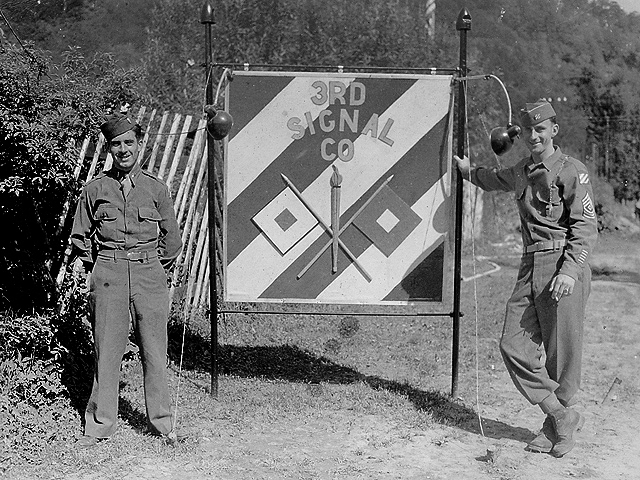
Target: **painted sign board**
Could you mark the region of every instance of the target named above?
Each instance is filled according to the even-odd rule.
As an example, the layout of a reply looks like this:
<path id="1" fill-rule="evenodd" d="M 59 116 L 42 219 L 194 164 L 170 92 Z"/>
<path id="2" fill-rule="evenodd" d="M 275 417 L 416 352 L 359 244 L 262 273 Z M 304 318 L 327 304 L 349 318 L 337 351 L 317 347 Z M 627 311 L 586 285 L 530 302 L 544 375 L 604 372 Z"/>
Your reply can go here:
<path id="1" fill-rule="evenodd" d="M 224 187 L 224 274 L 223 299 L 228 302 L 265 302 L 376 305 L 436 305 L 445 302 L 451 281 L 453 221 L 451 195 L 452 77 L 443 75 L 409 75 L 326 73 L 236 72 L 227 89 L 227 107 L 235 123 L 225 146 Z"/>

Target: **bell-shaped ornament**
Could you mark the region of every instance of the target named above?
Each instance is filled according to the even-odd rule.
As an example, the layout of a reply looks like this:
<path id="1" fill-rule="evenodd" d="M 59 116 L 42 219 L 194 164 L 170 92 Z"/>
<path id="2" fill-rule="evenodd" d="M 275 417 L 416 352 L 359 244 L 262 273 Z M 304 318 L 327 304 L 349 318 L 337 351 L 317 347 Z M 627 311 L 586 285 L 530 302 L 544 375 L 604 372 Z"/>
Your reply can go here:
<path id="1" fill-rule="evenodd" d="M 490 133 L 490 141 L 492 149 L 496 155 L 501 156 L 510 150 L 514 142 L 514 138 L 519 136 L 521 132 L 520 126 L 508 124 L 507 127 L 495 127 Z"/>
<path id="2" fill-rule="evenodd" d="M 225 138 L 229 133 L 233 125 L 233 119 L 231 115 L 227 112 L 223 110 L 217 110 L 210 120 L 208 120 L 208 128 L 211 134 L 215 140 L 221 140 Z"/>

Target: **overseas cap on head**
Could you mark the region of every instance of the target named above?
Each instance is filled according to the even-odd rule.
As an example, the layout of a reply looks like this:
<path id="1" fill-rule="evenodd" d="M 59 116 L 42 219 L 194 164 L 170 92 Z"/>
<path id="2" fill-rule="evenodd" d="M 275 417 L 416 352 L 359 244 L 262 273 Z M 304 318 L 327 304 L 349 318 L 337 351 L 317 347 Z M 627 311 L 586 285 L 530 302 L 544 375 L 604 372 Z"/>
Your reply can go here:
<path id="1" fill-rule="evenodd" d="M 524 108 L 520 111 L 520 118 L 522 126 L 526 127 L 535 125 L 543 121 L 556 116 L 556 113 L 550 103 L 545 100 L 539 100 L 534 103 L 526 103 Z"/>
<path id="2" fill-rule="evenodd" d="M 123 114 L 113 114 L 107 116 L 105 122 L 99 127 L 108 143 L 114 138 L 134 128 L 136 123 L 127 116 Z"/>

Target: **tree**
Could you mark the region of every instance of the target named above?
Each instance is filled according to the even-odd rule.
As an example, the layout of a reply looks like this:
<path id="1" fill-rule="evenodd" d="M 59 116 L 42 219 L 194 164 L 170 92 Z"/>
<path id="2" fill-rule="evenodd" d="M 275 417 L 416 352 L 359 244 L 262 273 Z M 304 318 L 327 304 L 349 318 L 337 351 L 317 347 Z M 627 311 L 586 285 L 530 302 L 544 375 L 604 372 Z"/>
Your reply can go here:
<path id="1" fill-rule="evenodd" d="M 297 65 L 419 67 L 436 66 L 429 61 L 438 50 L 438 45 L 427 38 L 423 17 L 415 10 L 417 2 L 378 0 L 336 0 L 329 2 L 314 0 L 224 0 L 216 4 L 216 23 L 214 27 L 214 60 L 225 63 L 243 63 L 281 65 Z M 201 68 L 204 54 L 204 27 L 198 22 L 202 0 L 158 0 L 152 13 L 148 44 L 144 62 L 150 95 L 166 108 L 173 107 L 193 112 L 203 110 L 204 74 Z M 455 67 L 457 55 L 454 55 L 449 65 Z"/>

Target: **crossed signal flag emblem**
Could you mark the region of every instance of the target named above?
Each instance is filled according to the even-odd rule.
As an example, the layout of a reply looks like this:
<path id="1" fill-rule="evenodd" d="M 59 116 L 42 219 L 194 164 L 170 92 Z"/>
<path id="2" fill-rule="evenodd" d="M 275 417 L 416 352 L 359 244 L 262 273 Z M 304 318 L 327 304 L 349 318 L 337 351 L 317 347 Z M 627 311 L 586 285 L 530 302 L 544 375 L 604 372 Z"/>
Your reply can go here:
<path id="1" fill-rule="evenodd" d="M 373 278 L 370 274 L 339 236 L 353 223 L 363 233 L 388 257 L 392 253 L 421 221 L 419 216 L 389 188 L 388 184 L 393 179 L 393 175 L 386 178 L 346 221 L 340 224 L 340 193 L 342 178 L 337 168 L 333 166 L 334 172 L 330 180 L 331 192 L 331 221 L 327 223 L 313 207 L 296 186 L 284 173 L 280 174 L 283 181 L 290 191 L 295 195 L 306 212 L 298 212 L 297 216 L 304 217 L 303 213 L 311 216 L 331 237 L 326 243 L 300 271 L 295 278 L 300 279 L 317 261 L 328 249 L 332 248 L 332 274 L 338 271 L 337 264 L 338 252 L 341 248 L 354 266 L 367 282 L 371 282 Z"/>

